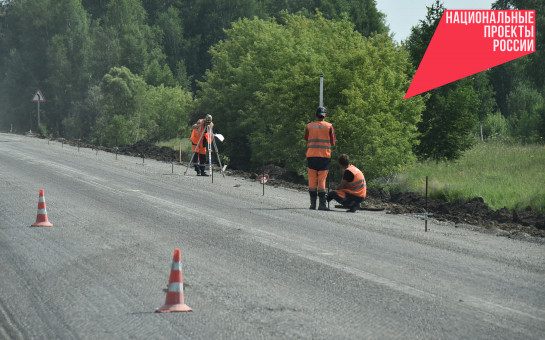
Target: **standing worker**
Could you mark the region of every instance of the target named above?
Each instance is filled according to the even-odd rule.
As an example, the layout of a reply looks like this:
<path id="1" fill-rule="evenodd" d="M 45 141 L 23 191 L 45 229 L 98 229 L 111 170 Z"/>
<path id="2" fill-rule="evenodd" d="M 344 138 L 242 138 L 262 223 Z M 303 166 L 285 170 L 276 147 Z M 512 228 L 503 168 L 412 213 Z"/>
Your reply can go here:
<path id="1" fill-rule="evenodd" d="M 207 114 L 204 119 L 200 119 L 191 127 L 193 128 L 191 136 L 192 146 L 192 150 L 194 154 L 193 160 L 195 171 L 197 172 L 197 176 L 207 176 L 205 171 L 206 165 L 206 156 L 207 148 L 208 144 L 212 142 L 212 136 L 211 132 L 213 127 L 212 118 L 211 114 Z M 210 130 L 208 131 L 207 127 L 210 127 Z"/>
<path id="2" fill-rule="evenodd" d="M 355 212 L 359 209 L 360 205 L 364 200 L 366 196 L 366 181 L 362 172 L 356 167 L 350 163 L 349 156 L 344 154 L 339 157 L 338 162 L 341 169 L 344 169 L 343 178 L 336 191 L 330 192 L 327 198 L 328 202 L 334 199 L 345 207 L 349 208 L 348 212 Z"/>
<path id="3" fill-rule="evenodd" d="M 336 139 L 333 125 L 325 121 L 327 111 L 325 107 L 321 106 L 316 109 L 316 119 L 314 122 L 307 124 L 304 138 L 307 142 L 307 149 L 306 153 L 308 172 L 308 182 L 311 205 L 309 209 L 315 210 L 317 197 L 319 197 L 319 210 L 328 210 L 326 203 L 326 180 L 329 169 L 331 154 L 331 146 L 335 145 Z"/>

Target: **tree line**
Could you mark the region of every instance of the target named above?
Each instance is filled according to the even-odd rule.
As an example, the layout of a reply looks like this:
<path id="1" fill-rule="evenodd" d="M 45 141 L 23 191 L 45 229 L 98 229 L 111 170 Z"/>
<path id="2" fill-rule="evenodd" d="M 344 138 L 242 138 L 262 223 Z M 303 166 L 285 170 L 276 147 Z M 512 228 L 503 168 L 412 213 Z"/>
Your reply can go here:
<path id="1" fill-rule="evenodd" d="M 399 45 L 389 34 L 385 16 L 377 10 L 375 0 L 239 0 L 225 1 L 203 0 L 8 0 L 1 3 L 0 14 L 0 130 L 28 131 L 38 129 L 46 134 L 84 140 L 106 146 L 130 144 L 143 139 L 153 142 L 189 136 L 191 121 L 207 113 L 212 114 L 217 127 L 227 138 L 221 147 L 233 167 L 247 169 L 263 163 L 274 163 L 297 173 L 305 173 L 303 127 L 311 120 L 318 101 L 318 79 L 320 72 L 325 76 L 324 101 L 337 132 L 338 142 L 335 152 L 349 153 L 355 163 L 363 165 L 369 177 L 388 175 L 414 159 L 455 159 L 471 146 L 482 126 L 483 138 L 502 138 L 528 142 L 540 142 L 545 134 L 544 55 L 542 48 L 545 4 L 536 0 L 500 0 L 492 4 L 494 8 L 536 9 L 536 53 L 407 100 L 402 99 L 444 10 L 439 0 L 430 5 L 426 18 L 413 27 L 410 37 Z M 42 126 L 36 126 L 36 108 L 30 101 L 36 89 L 41 89 L 47 101 L 40 109 Z"/>

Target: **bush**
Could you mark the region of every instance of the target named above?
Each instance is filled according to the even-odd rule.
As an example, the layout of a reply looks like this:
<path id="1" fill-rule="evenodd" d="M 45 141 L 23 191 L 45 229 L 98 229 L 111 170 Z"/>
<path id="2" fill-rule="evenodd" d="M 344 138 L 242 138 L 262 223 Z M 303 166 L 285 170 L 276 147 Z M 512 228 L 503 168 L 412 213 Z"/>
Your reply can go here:
<path id="1" fill-rule="evenodd" d="M 525 84 L 520 84 L 507 96 L 508 116 L 509 124 L 512 136 L 524 142 L 538 142 L 544 133 L 540 128 L 544 116 L 545 106 L 545 100 L 539 92 Z"/>
<path id="2" fill-rule="evenodd" d="M 508 138 L 508 124 L 507 120 L 498 110 L 496 113 L 487 115 L 483 123 L 483 134 L 484 138 L 489 139 L 493 139 L 500 140 Z"/>

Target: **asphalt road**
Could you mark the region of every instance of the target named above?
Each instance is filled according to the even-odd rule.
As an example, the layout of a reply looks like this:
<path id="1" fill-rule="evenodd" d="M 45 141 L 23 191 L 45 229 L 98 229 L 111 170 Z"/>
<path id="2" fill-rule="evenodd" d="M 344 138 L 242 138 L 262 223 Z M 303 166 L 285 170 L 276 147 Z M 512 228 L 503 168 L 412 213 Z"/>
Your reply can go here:
<path id="1" fill-rule="evenodd" d="M 430 220 L 427 234 L 422 219 L 365 210 L 352 214 L 341 211 L 308 211 L 308 193 L 267 186 L 264 197 L 259 183 L 234 177 L 196 177 L 192 169 L 183 177 L 184 167 L 163 163 L 124 156 L 67 146 L 58 142 L 0 133 L 0 339 L 261 339 L 309 338 L 320 339 L 543 339 L 545 332 L 545 245 L 481 233 Z M 173 253 L 181 248 L 186 303 L 194 312 L 159 314 L 154 310 L 164 304 Z M 48 216 L 54 227 L 30 227 L 36 218 L 39 189 L 44 189 Z"/>

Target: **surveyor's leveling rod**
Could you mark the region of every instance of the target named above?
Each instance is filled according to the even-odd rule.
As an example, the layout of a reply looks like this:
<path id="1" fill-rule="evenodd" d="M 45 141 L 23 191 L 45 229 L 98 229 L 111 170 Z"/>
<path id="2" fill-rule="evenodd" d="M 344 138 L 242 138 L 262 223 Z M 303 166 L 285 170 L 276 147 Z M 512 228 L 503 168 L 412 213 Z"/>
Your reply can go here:
<path id="1" fill-rule="evenodd" d="M 212 134 L 211 133 L 211 127 L 209 124 L 206 129 L 208 136 L 207 140 L 208 154 L 209 166 L 209 170 L 212 182 L 213 182 L 212 163 L 211 151 L 212 142 L 209 140 L 214 138 Z"/>
<path id="2" fill-rule="evenodd" d="M 320 76 L 320 84 L 319 101 L 319 106 L 322 107 L 323 105 L 323 73 L 321 73 Z"/>

